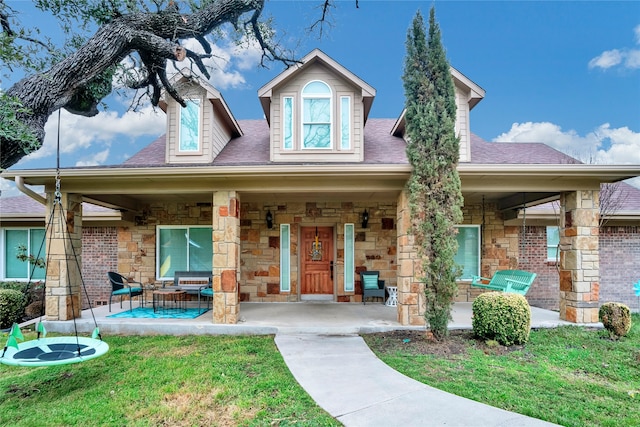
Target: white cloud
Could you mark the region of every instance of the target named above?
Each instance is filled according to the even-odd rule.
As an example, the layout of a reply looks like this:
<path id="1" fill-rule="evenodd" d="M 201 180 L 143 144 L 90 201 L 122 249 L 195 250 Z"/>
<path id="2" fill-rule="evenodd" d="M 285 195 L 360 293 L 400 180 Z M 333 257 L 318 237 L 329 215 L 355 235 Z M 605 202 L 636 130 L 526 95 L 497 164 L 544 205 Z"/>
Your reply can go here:
<path id="1" fill-rule="evenodd" d="M 212 50 L 210 58 L 203 58 L 203 63 L 208 69 L 211 77 L 209 81 L 213 86 L 220 90 L 238 87 L 247 83 L 241 72 L 255 68 L 256 65 L 260 63 L 262 52 L 257 42 L 244 38 L 237 42 L 229 38 L 224 38 L 222 43 L 218 43 L 210 42 Z M 199 42 L 194 39 L 189 39 L 184 42 L 185 47 L 197 53 L 204 53 L 203 49 Z M 184 61 L 175 63 L 178 70 L 187 67 L 193 70 L 196 74 L 201 75 L 198 69 L 189 62 L 186 58 Z"/>
<path id="2" fill-rule="evenodd" d="M 600 164 L 640 164 L 640 133 L 635 132 L 627 127 L 613 128 L 607 123 L 600 126 L 583 137 L 574 130 L 563 131 L 559 125 L 547 122 L 527 122 L 525 123 L 514 123 L 509 131 L 502 134 L 493 139 L 494 142 L 542 142 L 566 154 L 580 159 L 586 162 L 593 161 Z"/>
<path id="3" fill-rule="evenodd" d="M 596 68 L 600 68 L 605 70 L 620 65 L 626 69 L 640 69 L 640 49 L 626 48 L 622 48 L 618 49 L 612 49 L 603 52 L 589 61 L 588 66 L 591 69 Z M 640 25 L 637 25 L 633 30 L 636 44 L 640 44 Z"/>
<path id="4" fill-rule="evenodd" d="M 623 54 L 619 50 L 615 49 L 614 50 L 606 51 L 594 58 L 590 60 L 588 64 L 589 68 L 600 68 L 607 69 L 620 64 L 623 59 Z"/>
<path id="5" fill-rule="evenodd" d="M 598 150 L 596 159 L 597 163 L 606 164 L 640 164 L 640 133 L 634 132 L 627 127 L 617 128 L 612 129 L 609 124 L 603 124 L 594 133 L 603 141 L 608 140 L 609 144 L 605 144 L 606 148 Z"/>
<path id="6" fill-rule="evenodd" d="M 84 166 L 96 166 L 100 165 L 104 163 L 108 157 L 110 151 L 111 150 L 107 149 L 100 152 L 94 154 L 87 158 L 76 162 L 75 166 L 79 167 Z"/>
<path id="7" fill-rule="evenodd" d="M 563 131 L 560 126 L 547 122 L 527 122 L 525 123 L 514 123 L 509 131 L 500 135 L 493 139 L 494 142 L 539 142 L 544 143 L 569 155 L 576 156 L 578 152 L 594 153 L 600 147 L 600 142 L 595 134 L 591 133 L 584 137 L 580 136 L 575 130 Z"/>
<path id="8" fill-rule="evenodd" d="M 159 135 L 165 127 L 165 116 L 156 112 L 149 106 L 144 108 L 139 112 L 127 111 L 121 115 L 115 111 L 101 112 L 93 117 L 86 117 L 71 114 L 65 110 L 61 110 L 60 121 L 60 153 L 66 157 L 73 157 L 77 153 L 83 150 L 99 150 L 106 145 L 122 143 L 127 144 L 133 139 L 146 135 Z M 58 130 L 58 114 L 54 112 L 45 125 L 45 137 L 42 148 L 24 158 L 15 166 L 23 168 L 27 164 L 36 160 L 54 156 L 57 150 Z M 106 160 L 106 156 L 102 161 Z"/>
<path id="9" fill-rule="evenodd" d="M 252 40 L 244 40 L 240 43 L 234 46 L 232 51 L 238 67 L 241 70 L 247 70 L 255 68 L 261 61 L 263 52 L 256 40 L 250 39 Z"/>
<path id="10" fill-rule="evenodd" d="M 640 69 L 640 50 L 632 50 L 627 53 L 625 60 L 625 64 L 626 68 L 633 69 Z"/>

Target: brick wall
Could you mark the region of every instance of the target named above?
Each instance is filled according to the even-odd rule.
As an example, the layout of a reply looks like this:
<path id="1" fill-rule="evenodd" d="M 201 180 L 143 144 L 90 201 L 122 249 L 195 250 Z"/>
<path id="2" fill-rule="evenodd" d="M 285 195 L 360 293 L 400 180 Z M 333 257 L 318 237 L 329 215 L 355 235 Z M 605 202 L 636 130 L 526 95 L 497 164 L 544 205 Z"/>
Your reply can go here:
<path id="1" fill-rule="evenodd" d="M 520 251 L 524 251 L 518 268 L 524 270 L 537 273 L 537 276 L 532 285 L 526 297 L 530 305 L 555 311 L 559 310 L 559 273 L 556 261 L 547 261 L 547 239 L 546 226 L 525 226 L 525 233 L 524 244 Z M 523 228 L 519 227 L 520 235 Z"/>
<path id="2" fill-rule="evenodd" d="M 599 300 L 600 304 L 610 301 L 625 303 L 635 312 L 639 309 L 638 300 L 633 291 L 633 284 L 640 280 L 640 226 L 611 226 L 602 228 L 599 235 L 600 261 L 600 277 Z M 555 310 L 559 310 L 559 274 L 555 263 L 546 261 L 546 226 L 526 226 L 526 250 L 520 268 L 539 274 L 527 295 L 527 299 L 532 306 Z"/>
<path id="3" fill-rule="evenodd" d="M 633 292 L 633 284 L 640 280 L 640 226 L 606 226 L 601 229 L 600 238 L 600 266 L 601 272 L 600 303 L 611 301 L 624 303 L 634 311 L 639 311 L 638 299 Z"/>
<path id="4" fill-rule="evenodd" d="M 116 227 L 84 227 L 82 231 L 82 276 L 90 302 L 94 307 L 108 302 L 111 289 L 107 276 L 107 272 L 112 271 L 117 271 L 117 252 L 118 244 Z M 82 289 L 83 294 L 81 298 L 83 309 L 88 308 L 86 295 Z"/>

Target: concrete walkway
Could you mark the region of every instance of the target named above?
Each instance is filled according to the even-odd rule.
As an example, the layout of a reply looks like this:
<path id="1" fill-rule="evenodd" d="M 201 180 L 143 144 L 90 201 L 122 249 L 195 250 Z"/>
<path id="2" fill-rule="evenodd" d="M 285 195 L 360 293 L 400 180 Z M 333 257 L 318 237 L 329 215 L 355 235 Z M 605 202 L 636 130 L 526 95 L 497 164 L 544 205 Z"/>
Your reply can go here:
<path id="1" fill-rule="evenodd" d="M 435 389 L 407 377 L 390 368 L 376 357 L 360 336 L 352 335 L 278 334 L 275 339 L 276 344 L 290 370 L 298 382 L 320 406 L 346 426 L 386 427 L 441 426 L 549 426 L 553 424 L 500 409 Z"/>
<path id="2" fill-rule="evenodd" d="M 376 304 L 298 303 L 242 303 L 240 323 L 233 325 L 211 324 L 211 312 L 190 320 L 109 318 L 108 306 L 100 307 L 93 310 L 104 336 L 116 334 L 121 335 L 268 334 L 276 334 L 275 341 L 289 368 L 298 382 L 320 406 L 346 426 L 388 427 L 439 426 L 540 426 L 552 424 L 499 409 L 450 394 L 422 384 L 395 371 L 378 359 L 358 334 L 404 329 L 424 329 L 424 327 L 409 327 L 398 324 L 395 308 Z M 44 321 L 47 328 L 51 332 L 72 333 L 76 329 L 83 333 L 90 333 L 94 326 L 91 316 L 86 313 L 74 322 Z M 531 328 L 554 327 L 569 323 L 560 320 L 557 312 L 531 307 Z M 450 329 L 471 329 L 472 305 L 468 303 L 457 303 L 453 305 Z M 114 303 L 113 312 L 123 311 Z"/>

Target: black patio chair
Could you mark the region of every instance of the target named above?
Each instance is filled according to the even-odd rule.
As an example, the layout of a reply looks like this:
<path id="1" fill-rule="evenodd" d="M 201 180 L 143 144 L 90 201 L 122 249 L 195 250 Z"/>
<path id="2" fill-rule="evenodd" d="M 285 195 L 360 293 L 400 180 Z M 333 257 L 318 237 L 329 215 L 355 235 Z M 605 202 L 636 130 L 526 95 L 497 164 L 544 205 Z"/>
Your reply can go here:
<path id="1" fill-rule="evenodd" d="M 144 306 L 144 290 L 141 283 L 129 280 L 123 276 L 115 272 L 109 272 L 107 273 L 112 289 L 109 299 L 109 310 L 111 313 L 111 303 L 113 295 L 120 296 L 120 308 L 122 308 L 122 301 L 124 296 L 128 295 L 130 303 L 130 312 L 132 309 L 132 298 L 135 296 L 142 296 L 140 307 Z M 136 284 L 140 286 L 132 286 L 132 284 Z"/>

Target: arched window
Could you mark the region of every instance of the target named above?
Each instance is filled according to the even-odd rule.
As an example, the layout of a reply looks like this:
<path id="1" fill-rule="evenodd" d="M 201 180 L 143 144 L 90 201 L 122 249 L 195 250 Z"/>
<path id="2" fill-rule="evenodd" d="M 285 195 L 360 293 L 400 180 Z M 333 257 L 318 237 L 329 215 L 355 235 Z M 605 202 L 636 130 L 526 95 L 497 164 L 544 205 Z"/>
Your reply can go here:
<path id="1" fill-rule="evenodd" d="M 333 147 L 332 126 L 332 95 L 330 87 L 325 83 L 321 81 L 311 81 L 302 89 L 302 149 L 330 149 Z"/>

